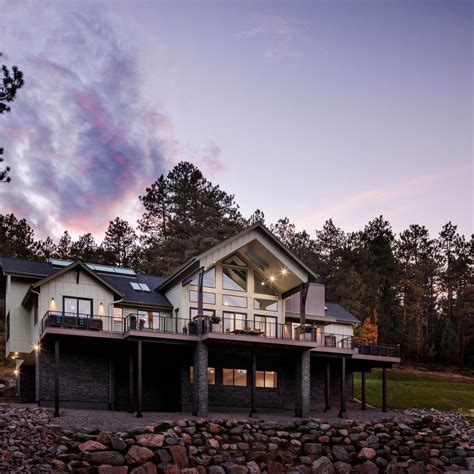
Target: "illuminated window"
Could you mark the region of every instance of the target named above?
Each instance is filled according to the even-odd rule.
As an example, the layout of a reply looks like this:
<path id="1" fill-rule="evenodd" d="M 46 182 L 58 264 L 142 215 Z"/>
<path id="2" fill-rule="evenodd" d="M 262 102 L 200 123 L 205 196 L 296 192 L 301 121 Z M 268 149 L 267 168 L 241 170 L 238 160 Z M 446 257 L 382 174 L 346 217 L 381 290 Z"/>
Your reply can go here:
<path id="1" fill-rule="evenodd" d="M 248 298 L 244 297 L 229 295 L 222 295 L 222 302 L 224 306 L 238 307 L 242 308 L 246 308 L 247 306 L 247 299 Z"/>
<path id="2" fill-rule="evenodd" d="M 209 366 L 207 370 L 208 378 L 208 384 L 211 385 L 215 385 L 215 368 L 210 367 Z M 190 378 L 189 380 L 192 385 L 194 382 L 194 373 L 193 366 L 190 366 L 190 370 L 189 374 Z"/>
<path id="3" fill-rule="evenodd" d="M 215 315 L 215 310 L 211 310 L 205 309 L 203 311 L 203 316 L 206 316 L 211 317 Z M 196 308 L 192 308 L 191 307 L 190 312 L 191 319 L 198 315 L 198 309 Z"/>
<path id="4" fill-rule="evenodd" d="M 277 372 L 273 371 L 256 371 L 256 387 L 265 388 L 277 388 Z"/>
<path id="5" fill-rule="evenodd" d="M 203 292 L 203 303 L 206 304 L 215 304 L 216 302 L 216 297 L 215 293 Z M 190 291 L 189 294 L 189 301 L 194 302 L 198 302 L 198 292 L 196 291 Z"/>
<path id="6" fill-rule="evenodd" d="M 278 309 L 278 303 L 277 301 L 258 298 L 254 298 L 254 309 L 260 310 L 273 311 L 277 311 Z"/>
<path id="7" fill-rule="evenodd" d="M 240 386 L 244 387 L 247 386 L 247 370 L 243 369 L 229 369 L 223 368 L 223 386 Z"/>

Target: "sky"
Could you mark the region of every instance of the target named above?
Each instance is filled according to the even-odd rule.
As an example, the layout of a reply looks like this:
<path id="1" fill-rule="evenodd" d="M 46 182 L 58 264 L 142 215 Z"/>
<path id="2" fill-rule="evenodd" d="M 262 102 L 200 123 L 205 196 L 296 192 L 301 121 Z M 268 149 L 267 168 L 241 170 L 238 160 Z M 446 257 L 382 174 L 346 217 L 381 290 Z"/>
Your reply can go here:
<path id="1" fill-rule="evenodd" d="M 260 208 L 270 223 L 284 216 L 312 234 L 329 218 L 346 231 L 360 230 L 370 219 L 383 214 L 398 234 L 413 223 L 426 225 L 434 237 L 450 219 L 466 235 L 473 233 L 473 2 L 457 0 L 207 1 L 16 1 L 0 0 L 0 49 L 5 65 L 17 64 L 24 73 L 26 85 L 19 92 L 11 112 L 0 117 L 0 142 L 5 148 L 5 160 L 11 167 L 12 183 L 0 185 L 0 212 L 28 218 L 40 237 L 58 237 L 66 228 L 75 236 L 91 231 L 100 241 L 109 221 L 118 216 L 134 224 L 143 211 L 138 198 L 151 183 L 181 160 L 194 162 L 212 182 L 234 195 L 245 217 Z"/>

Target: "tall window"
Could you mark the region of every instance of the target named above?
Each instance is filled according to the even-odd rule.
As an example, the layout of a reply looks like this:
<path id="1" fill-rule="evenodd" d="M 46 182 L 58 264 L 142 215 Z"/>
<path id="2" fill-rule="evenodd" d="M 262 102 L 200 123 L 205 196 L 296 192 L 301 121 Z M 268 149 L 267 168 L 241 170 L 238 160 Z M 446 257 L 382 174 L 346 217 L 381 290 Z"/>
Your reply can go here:
<path id="1" fill-rule="evenodd" d="M 265 388 L 277 388 L 277 372 L 273 371 L 256 371 L 256 387 Z"/>
<path id="2" fill-rule="evenodd" d="M 224 289 L 245 292 L 247 291 L 247 268 L 233 267 L 223 266 L 222 275 L 223 280 L 222 283 Z"/>
<path id="3" fill-rule="evenodd" d="M 254 315 L 254 321 L 255 329 L 259 330 L 268 337 L 277 337 L 277 318 L 272 316 L 266 316 Z"/>
<path id="4" fill-rule="evenodd" d="M 231 369 L 223 368 L 223 385 L 226 386 L 243 386 L 243 387 L 247 386 L 247 370 L 243 369 Z"/>
<path id="5" fill-rule="evenodd" d="M 89 299 L 73 297 L 68 297 L 64 296 L 63 299 L 63 312 L 68 313 L 75 316 L 92 316 L 93 312 L 92 306 L 93 304 L 93 300 Z"/>
<path id="6" fill-rule="evenodd" d="M 243 313 L 225 312 L 223 314 L 223 324 L 224 332 L 228 332 L 227 333 L 245 329 L 247 324 L 247 315 Z"/>

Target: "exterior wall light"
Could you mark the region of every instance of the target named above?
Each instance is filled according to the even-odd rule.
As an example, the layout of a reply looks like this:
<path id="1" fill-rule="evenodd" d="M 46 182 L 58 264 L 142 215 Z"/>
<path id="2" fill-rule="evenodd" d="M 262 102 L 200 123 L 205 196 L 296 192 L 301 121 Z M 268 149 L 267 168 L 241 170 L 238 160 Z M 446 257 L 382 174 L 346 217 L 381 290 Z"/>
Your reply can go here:
<path id="1" fill-rule="evenodd" d="M 17 377 L 19 376 L 19 369 L 14 369 L 14 372 L 13 370 L 15 377 Z"/>
<path id="2" fill-rule="evenodd" d="M 40 346 L 39 344 L 35 344 L 33 347 L 34 351 L 37 352 L 40 350 Z"/>
<path id="3" fill-rule="evenodd" d="M 53 296 L 50 301 L 49 308 L 50 311 L 56 311 L 56 304 L 55 299 Z"/>

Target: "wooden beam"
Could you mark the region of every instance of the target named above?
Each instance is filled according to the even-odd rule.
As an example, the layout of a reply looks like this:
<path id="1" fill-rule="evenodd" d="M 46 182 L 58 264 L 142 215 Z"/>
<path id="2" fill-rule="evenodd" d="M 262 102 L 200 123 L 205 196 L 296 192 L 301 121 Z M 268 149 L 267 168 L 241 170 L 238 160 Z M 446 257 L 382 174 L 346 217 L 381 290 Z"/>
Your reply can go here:
<path id="1" fill-rule="evenodd" d="M 142 411 L 142 403 L 143 391 L 142 382 L 143 382 L 142 378 L 143 374 L 142 359 L 142 342 L 140 339 L 137 343 L 137 401 L 137 413 L 136 418 L 143 418 Z"/>
<path id="2" fill-rule="evenodd" d="M 60 340 L 56 339 L 54 344 L 55 354 L 55 377 L 54 381 L 55 385 L 54 396 L 54 417 L 60 417 L 59 404 L 59 394 L 60 390 L 59 381 L 59 341 Z"/>

